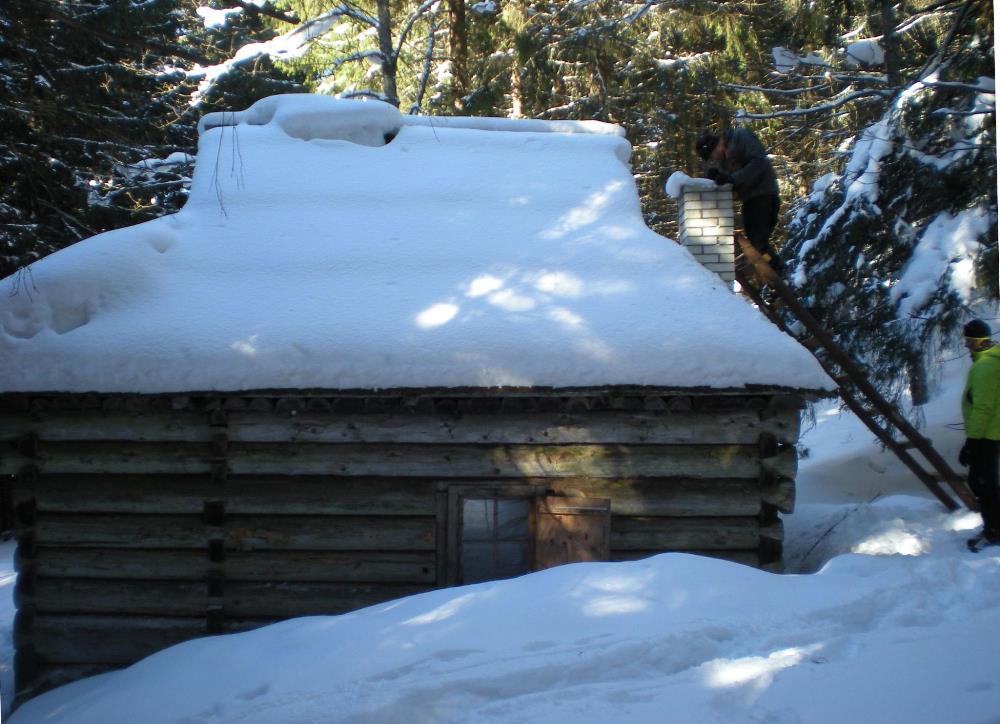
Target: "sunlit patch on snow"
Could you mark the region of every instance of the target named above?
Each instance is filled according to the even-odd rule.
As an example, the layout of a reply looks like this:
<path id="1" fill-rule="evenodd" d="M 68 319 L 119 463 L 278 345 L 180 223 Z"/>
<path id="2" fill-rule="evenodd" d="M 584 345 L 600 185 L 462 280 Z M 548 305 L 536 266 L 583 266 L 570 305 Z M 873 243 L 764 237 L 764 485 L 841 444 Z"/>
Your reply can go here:
<path id="1" fill-rule="evenodd" d="M 259 334 L 254 334 L 246 340 L 237 340 L 230 345 L 230 348 L 248 357 L 255 357 L 258 353 L 257 341 L 259 337 Z"/>
<path id="2" fill-rule="evenodd" d="M 582 600 L 581 612 L 588 617 L 602 617 L 635 613 L 647 610 L 653 602 L 642 594 L 651 587 L 654 576 L 649 570 L 640 574 L 630 575 L 601 575 L 587 578 L 583 589 L 577 594 Z"/>
<path id="3" fill-rule="evenodd" d="M 646 571 L 641 574 L 629 575 L 603 575 L 585 581 L 590 588 L 611 593 L 633 593 L 645 590 L 651 583 L 654 577 L 652 571 Z"/>
<path id="4" fill-rule="evenodd" d="M 600 218 L 601 214 L 612 202 L 614 196 L 624 188 L 624 181 L 613 181 L 606 186 L 604 190 L 592 194 L 580 205 L 572 209 L 560 218 L 555 227 L 542 233 L 543 238 L 560 238 L 583 227 L 594 223 Z"/>
<path id="5" fill-rule="evenodd" d="M 585 321 L 581 317 L 570 310 L 563 307 L 557 307 L 550 310 L 547 314 L 548 318 L 551 320 L 569 327 L 581 327 Z"/>
<path id="6" fill-rule="evenodd" d="M 504 286 L 504 280 L 490 274 L 483 274 L 476 278 L 469 284 L 466 292 L 466 296 L 473 298 L 481 297 L 499 290 Z"/>
<path id="7" fill-rule="evenodd" d="M 439 303 L 431 306 L 418 314 L 416 318 L 416 324 L 423 329 L 428 329 L 437 327 L 445 324 L 449 322 L 459 313 L 459 306 L 449 303 Z"/>
<path id="8" fill-rule="evenodd" d="M 605 296 L 620 295 L 636 291 L 636 285 L 632 282 L 624 280 L 605 280 L 588 285 L 588 291 L 594 294 Z"/>
<path id="9" fill-rule="evenodd" d="M 452 599 L 440 606 L 432 610 L 402 622 L 402 625 L 426 625 L 435 623 L 446 620 L 455 616 L 469 605 L 480 596 L 475 593 L 468 593 Z"/>
<path id="10" fill-rule="evenodd" d="M 852 547 L 852 552 L 864 555 L 903 555 L 916 556 L 928 553 L 929 549 L 927 542 L 915 535 L 904 531 L 891 531 L 864 540 Z"/>
<path id="11" fill-rule="evenodd" d="M 865 555 L 900 555 L 917 556 L 929 553 L 931 548 L 930 541 L 926 536 L 922 536 L 912 530 L 908 530 L 905 522 L 898 518 L 887 523 L 886 529 L 878 531 L 856 543 L 850 550 L 854 553 Z"/>
<path id="12" fill-rule="evenodd" d="M 590 617 L 601 617 L 634 613 L 640 612 L 650 607 L 650 600 L 634 596 L 622 595 L 601 596 L 587 601 L 582 607 L 583 614 Z"/>
<path id="13" fill-rule="evenodd" d="M 736 659 L 718 659 L 704 664 L 705 681 L 708 686 L 722 689 L 749 686 L 757 696 L 769 687 L 778 671 L 800 664 L 809 656 L 823 647 L 820 643 L 803 647 L 794 647 L 777 651 L 766 657 L 753 656 Z"/>
<path id="14" fill-rule="evenodd" d="M 534 308 L 537 303 L 533 298 L 520 294 L 510 289 L 502 289 L 489 295 L 488 299 L 489 303 L 505 311 L 512 312 L 521 312 L 528 311 Z"/>
<path id="15" fill-rule="evenodd" d="M 543 293 L 566 297 L 579 297 L 583 292 L 584 285 L 582 280 L 576 275 L 566 272 L 542 272 L 533 282 L 536 289 Z"/>
<path id="16" fill-rule="evenodd" d="M 982 524 L 982 519 L 980 514 L 975 512 L 966 510 L 952 515 L 949 520 L 945 523 L 944 528 L 951 531 L 958 532 L 968 531 L 979 528 Z"/>

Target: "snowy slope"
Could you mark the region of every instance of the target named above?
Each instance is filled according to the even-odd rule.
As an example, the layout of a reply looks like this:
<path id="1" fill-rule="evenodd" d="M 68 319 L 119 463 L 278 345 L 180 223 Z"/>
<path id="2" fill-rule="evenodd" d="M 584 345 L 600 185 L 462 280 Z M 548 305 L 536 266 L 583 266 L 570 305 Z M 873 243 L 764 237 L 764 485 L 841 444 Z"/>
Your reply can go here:
<path id="1" fill-rule="evenodd" d="M 268 98 L 242 113 L 206 116 L 189 203 L 177 214 L 91 238 L 34 263 L 30 272 L 0 283 L 0 390 L 121 391 L 147 392 L 276 388 L 340 388 L 644 385 L 740 388 L 748 384 L 820 389 L 833 386 L 812 356 L 761 318 L 680 247 L 645 227 L 627 160 L 630 150 L 618 127 L 599 123 L 413 118 L 386 104 L 303 95 Z"/>

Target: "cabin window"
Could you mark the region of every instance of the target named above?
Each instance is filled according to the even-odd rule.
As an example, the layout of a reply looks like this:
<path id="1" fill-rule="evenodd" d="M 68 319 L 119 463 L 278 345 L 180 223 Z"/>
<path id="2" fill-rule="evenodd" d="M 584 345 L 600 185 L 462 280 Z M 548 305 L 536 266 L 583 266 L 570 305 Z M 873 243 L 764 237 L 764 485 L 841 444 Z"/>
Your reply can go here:
<path id="1" fill-rule="evenodd" d="M 514 577 L 531 570 L 531 542 L 530 519 L 532 504 L 531 499 L 492 497 L 464 497 L 462 503 L 461 547 L 460 558 L 463 584 Z"/>
<path id="2" fill-rule="evenodd" d="M 448 490 L 447 582 L 452 585 L 503 579 L 562 564 L 583 561 L 608 560 L 610 553 L 610 500 L 550 495 L 541 487 L 517 485 L 504 488 L 484 488 L 472 485 L 452 485 Z"/>

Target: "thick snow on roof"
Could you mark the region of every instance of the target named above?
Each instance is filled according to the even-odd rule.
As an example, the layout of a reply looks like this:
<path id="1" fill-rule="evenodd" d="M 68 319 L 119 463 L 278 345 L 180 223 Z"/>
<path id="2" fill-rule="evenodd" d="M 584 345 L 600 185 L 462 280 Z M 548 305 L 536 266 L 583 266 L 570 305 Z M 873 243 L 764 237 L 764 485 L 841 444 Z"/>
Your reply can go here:
<path id="1" fill-rule="evenodd" d="M 0 285 L 0 391 L 168 392 L 248 389 L 639 385 L 740 388 L 748 384 L 817 389 L 833 386 L 810 354 L 767 322 L 680 247 L 645 227 L 627 160 L 630 150 L 620 128 L 608 124 L 403 116 L 387 104 L 302 95 L 267 98 L 244 112 L 205 116 L 189 202 L 177 214 L 93 237 L 41 260 Z"/>

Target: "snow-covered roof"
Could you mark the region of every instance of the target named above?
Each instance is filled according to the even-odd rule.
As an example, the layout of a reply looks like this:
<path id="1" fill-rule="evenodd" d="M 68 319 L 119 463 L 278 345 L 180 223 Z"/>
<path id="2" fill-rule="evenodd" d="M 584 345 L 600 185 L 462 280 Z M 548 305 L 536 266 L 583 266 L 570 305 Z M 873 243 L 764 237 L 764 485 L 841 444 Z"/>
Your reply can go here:
<path id="1" fill-rule="evenodd" d="M 628 163 L 630 148 L 619 127 L 602 123 L 404 116 L 386 103 L 296 95 L 267 98 L 242 112 L 205 116 L 189 201 L 179 213 L 81 241 L 0 282 L 0 391 L 155 392 L 307 388 L 345 389 L 524 386 L 582 387 L 617 385 L 734 388 L 756 385 L 829 390 L 833 385 L 810 354 L 767 322 L 679 246 L 646 228 Z"/>

